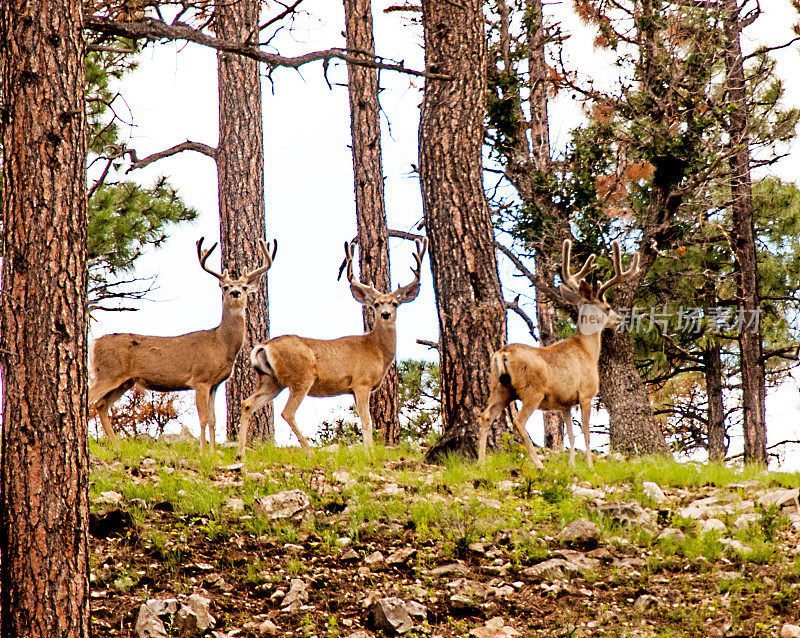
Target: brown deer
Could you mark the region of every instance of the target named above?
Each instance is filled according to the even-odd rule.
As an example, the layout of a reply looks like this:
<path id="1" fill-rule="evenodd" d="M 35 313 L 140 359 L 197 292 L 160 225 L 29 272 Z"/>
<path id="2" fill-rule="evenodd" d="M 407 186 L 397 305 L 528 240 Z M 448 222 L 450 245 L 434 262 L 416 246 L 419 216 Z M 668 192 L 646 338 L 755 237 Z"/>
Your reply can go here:
<path id="1" fill-rule="evenodd" d="M 91 348 L 89 401 L 96 409 L 107 438 L 114 442 L 117 438 L 108 413 L 109 409 L 124 393 L 135 385 L 159 392 L 194 390 L 200 425 L 201 448 L 205 448 L 205 429 L 208 425 L 210 447 L 213 454 L 215 447 L 215 420 L 214 401 L 217 388 L 231 373 L 234 361 L 243 344 L 245 329 L 245 318 L 248 294 L 255 294 L 261 277 L 270 267 L 277 251 L 276 240 L 271 255 L 266 242 L 262 239 L 258 244 L 263 258 L 261 266 L 237 279 L 232 278 L 226 268 L 221 275 L 208 268 L 205 263 L 217 244 L 205 251 L 202 247 L 203 237 L 197 243 L 197 254 L 201 268 L 218 279 L 223 297 L 222 320 L 216 328 L 167 337 L 120 333 L 105 335 L 94 341 Z"/>
<path id="2" fill-rule="evenodd" d="M 362 305 L 375 308 L 376 322 L 373 330 L 365 335 L 343 337 L 331 340 L 321 340 L 291 335 L 280 336 L 254 347 L 250 356 L 251 365 L 257 374 L 257 384 L 254 393 L 243 401 L 239 438 L 238 457 L 245 458 L 248 424 L 252 413 L 274 399 L 284 389 L 288 387 L 290 394 L 282 414 L 306 452 L 310 452 L 310 446 L 296 424 L 295 413 L 305 396 L 329 397 L 352 393 L 362 425 L 364 446 L 369 451 L 373 447 L 372 424 L 369 408 L 370 393 L 379 387 L 395 355 L 396 345 L 396 314 L 398 305 L 412 301 L 417 297 L 420 286 L 420 270 L 427 243 L 424 238 L 416 242 L 415 265 L 412 269 L 415 280 L 387 295 L 370 286 L 360 283 L 353 276 L 353 244 L 345 244 L 347 275 L 353 297 Z"/>
<path id="3" fill-rule="evenodd" d="M 560 411 L 570 439 L 570 464 L 574 466 L 575 442 L 570 413 L 572 406 L 580 405 L 582 429 L 585 441 L 587 465 L 592 466 L 589 423 L 591 404 L 599 389 L 598 365 L 603 327 L 616 328 L 620 318 L 606 300 L 605 295 L 611 288 L 639 274 L 639 254 L 635 254 L 628 269 L 622 270 L 619 242 L 612 242 L 614 276 L 595 292 L 585 279 L 596 267 L 594 254 L 588 258 L 579 272 L 573 275 L 570 270 L 571 241 L 565 239 L 562 250 L 562 284 L 559 289 L 563 299 L 579 309 L 577 334 L 547 347 L 533 347 L 521 344 L 508 344 L 491 355 L 490 394 L 487 409 L 481 414 L 478 447 L 479 464 L 485 461 L 487 435 L 491 425 L 512 401 L 519 399 L 523 403 L 514 422 L 531 460 L 538 469 L 543 467 L 525 428 L 526 422 L 536 409 Z"/>

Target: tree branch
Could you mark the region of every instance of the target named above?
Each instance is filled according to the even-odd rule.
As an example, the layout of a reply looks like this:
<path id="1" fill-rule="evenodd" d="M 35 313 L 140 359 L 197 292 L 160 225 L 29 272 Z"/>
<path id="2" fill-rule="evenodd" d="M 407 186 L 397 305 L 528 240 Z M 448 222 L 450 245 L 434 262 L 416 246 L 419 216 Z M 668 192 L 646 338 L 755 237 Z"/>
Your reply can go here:
<path id="1" fill-rule="evenodd" d="M 384 63 L 377 57 L 371 60 L 366 60 L 360 56 L 351 55 L 346 49 L 332 48 L 327 50 L 310 52 L 296 57 L 287 57 L 262 51 L 256 46 L 222 39 L 210 36 L 184 23 L 178 22 L 171 24 L 152 18 L 146 18 L 133 22 L 124 22 L 97 15 L 85 17 L 85 28 L 102 34 L 126 37 L 133 39 L 162 40 L 184 40 L 219 50 L 244 56 L 264 63 L 271 67 L 287 67 L 296 69 L 311 62 L 338 59 L 351 64 L 373 68 L 391 70 L 411 75 L 435 79 L 451 79 L 447 76 L 407 68 L 402 61 L 398 63 Z"/>
<path id="2" fill-rule="evenodd" d="M 132 163 L 126 172 L 143 168 L 152 163 L 158 160 L 174 155 L 183 151 L 190 150 L 198 152 L 216 160 L 218 150 L 203 143 L 188 141 L 181 143 L 163 151 L 157 152 L 139 160 L 134 149 L 127 152 L 130 156 Z"/>

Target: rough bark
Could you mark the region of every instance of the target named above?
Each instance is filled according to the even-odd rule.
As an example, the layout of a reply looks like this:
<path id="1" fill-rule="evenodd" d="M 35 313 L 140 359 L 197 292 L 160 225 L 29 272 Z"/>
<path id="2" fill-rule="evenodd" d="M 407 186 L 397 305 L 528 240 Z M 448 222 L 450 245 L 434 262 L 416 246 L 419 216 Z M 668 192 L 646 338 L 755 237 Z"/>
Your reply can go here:
<path id="1" fill-rule="evenodd" d="M 380 122 L 379 85 L 376 69 L 348 64 L 348 86 L 350 109 L 355 199 L 359 242 L 359 264 L 361 281 L 370 283 L 379 290 L 387 292 L 391 290 L 390 264 L 388 245 L 388 230 L 385 211 Z M 370 410 L 373 422 L 386 444 L 396 444 L 399 439 L 399 425 L 397 412 L 398 380 L 397 364 L 393 362 L 388 370 L 381 387 L 371 395 Z M 348 51 L 368 59 L 374 58 L 374 44 L 371 0 L 344 0 L 346 42 Z M 372 331 L 375 323 L 374 310 L 363 307 L 364 332 Z"/>
<path id="2" fill-rule="evenodd" d="M 603 336 L 599 365 L 600 393 L 603 402 L 609 410 L 609 432 L 611 448 L 629 455 L 651 454 L 668 456 L 670 453 L 664 437 L 653 416 L 649 398 L 641 378 L 635 366 L 633 343 L 628 332 L 614 332 L 606 330 Z"/>
<path id="3" fill-rule="evenodd" d="M 490 353 L 502 346 L 505 340 L 505 310 L 499 280 L 491 219 L 483 191 L 481 153 L 485 112 L 486 69 L 486 44 L 483 27 L 482 3 L 478 0 L 468 0 L 455 5 L 445 0 L 425 0 L 421 6 L 427 71 L 448 75 L 452 80 L 426 80 L 419 132 L 419 169 L 423 204 L 440 329 L 440 364 L 442 388 L 443 438 L 429 451 L 429 458 L 437 458 L 448 451 L 470 456 L 475 456 L 479 417 L 488 395 L 488 367 Z M 498 447 L 509 429 L 501 418 L 489 435 L 489 446 Z"/>
<path id="4" fill-rule="evenodd" d="M 723 387 L 723 370 L 721 356 L 721 348 L 719 344 L 713 344 L 703 352 L 707 401 L 707 435 L 709 460 L 723 462 L 726 455 L 724 417 L 724 408 L 722 391 Z"/>
<path id="5" fill-rule="evenodd" d="M 258 239 L 265 237 L 264 164 L 261 89 L 259 63 L 243 56 L 219 51 L 218 56 L 219 140 L 216 154 L 220 224 L 220 242 L 223 265 L 238 274 L 259 264 Z M 244 343 L 226 385 L 227 415 L 226 432 L 229 439 L 238 434 L 242 400 L 254 391 L 255 379 L 249 365 L 249 354 L 254 344 L 269 339 L 268 289 L 265 277 L 259 291 L 249 299 Z M 221 39 L 240 42 L 257 42 L 259 7 L 257 0 L 217 3 L 215 18 L 215 33 Z M 274 441 L 273 405 L 269 404 L 250 419 L 250 437 Z"/>
<path id="6" fill-rule="evenodd" d="M 73 0 L 10 1 L 3 2 L 0 11 L 2 47 L 3 143 L 4 148 L 2 214 L 4 255 L 0 301 L 0 357 L 3 377 L 2 490 L 0 513 L 0 584 L 0 621 L 2 636 L 37 637 L 83 637 L 89 635 L 88 480 L 86 362 L 87 343 L 86 182 L 85 173 L 84 46 L 81 2 Z"/>
<path id="7" fill-rule="evenodd" d="M 556 318 L 556 312 L 554 306 L 542 295 L 537 294 L 536 310 L 541 346 L 549 346 L 558 341 Z M 544 423 L 544 444 L 546 448 L 558 451 L 562 450 L 564 446 L 564 429 L 561 419 L 561 415 L 556 411 L 545 411 L 543 415 Z M 568 428 L 573 425 L 568 423 Z"/>
<path id="8" fill-rule="evenodd" d="M 744 461 L 754 463 L 767 464 L 765 409 L 763 398 L 765 394 L 765 375 L 762 357 L 762 335 L 758 312 L 760 305 L 751 180 L 749 166 L 750 162 L 747 93 L 740 41 L 739 7 L 736 0 L 725 0 L 726 13 L 724 27 L 726 42 L 725 56 L 727 75 L 727 85 L 731 109 L 728 125 L 733 151 L 730 157 L 732 231 L 736 273 L 738 310 L 741 316 L 755 319 L 754 325 L 740 333 L 740 354 L 744 441 Z"/>

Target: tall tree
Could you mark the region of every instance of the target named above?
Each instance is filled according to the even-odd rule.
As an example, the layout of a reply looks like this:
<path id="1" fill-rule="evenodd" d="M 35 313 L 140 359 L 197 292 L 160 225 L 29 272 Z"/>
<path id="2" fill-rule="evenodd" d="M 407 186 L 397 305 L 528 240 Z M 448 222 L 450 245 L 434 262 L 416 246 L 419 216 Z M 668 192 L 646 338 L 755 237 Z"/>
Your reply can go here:
<path id="1" fill-rule="evenodd" d="M 25 2 L 5 1 L 0 9 L 2 56 L 3 131 L 3 263 L 0 302 L 0 357 L 3 377 L 2 490 L 0 513 L 0 622 L 3 636 L 48 637 L 80 637 L 89 636 L 88 477 L 86 373 L 87 291 L 87 216 L 86 205 L 84 75 L 85 53 L 81 4 L 78 0 Z"/>
<path id="2" fill-rule="evenodd" d="M 220 225 L 220 242 L 223 263 L 232 265 L 237 274 L 242 274 L 258 253 L 258 240 L 265 237 L 264 160 L 261 85 L 258 61 L 219 50 L 218 55 L 219 140 L 215 156 L 217 166 Z M 248 355 L 254 345 L 269 338 L 268 294 L 266 280 L 248 306 L 244 345 L 226 385 L 227 413 L 227 437 L 231 438 L 238 433 L 242 400 L 255 390 L 255 380 L 249 365 Z M 259 0 L 238 0 L 234 2 L 218 1 L 215 8 L 214 27 L 217 37 L 223 40 L 257 45 L 259 33 Z M 249 429 L 253 437 L 274 440 L 273 408 L 270 404 L 250 421 Z"/>
<path id="3" fill-rule="evenodd" d="M 389 292 L 391 285 L 388 234 L 385 207 L 380 122 L 379 84 L 377 71 L 373 68 L 348 63 L 348 86 L 350 110 L 355 199 L 359 245 L 360 281 L 369 282 L 379 290 Z M 397 364 L 393 361 L 380 388 L 372 394 L 370 409 L 373 423 L 387 444 L 397 444 L 399 436 L 398 409 L 398 377 Z M 367 60 L 374 59 L 374 42 L 371 0 L 344 0 L 346 45 L 348 51 Z M 372 331 L 376 320 L 374 310 L 362 307 L 365 332 Z"/>
<path id="4" fill-rule="evenodd" d="M 479 418 L 488 394 L 488 373 L 489 355 L 505 343 L 505 307 L 499 281 L 492 223 L 483 190 L 481 154 L 486 103 L 486 43 L 482 5 L 479 0 L 466 0 L 455 6 L 447 0 L 425 0 L 422 4 L 422 20 L 427 71 L 448 76 L 442 80 L 427 78 L 425 85 L 419 132 L 419 172 L 440 330 L 439 350 L 442 397 L 443 438 L 430 450 L 429 457 L 434 458 L 449 451 L 475 456 Z M 493 448 L 500 444 L 509 427 L 500 419 L 490 435 L 489 443 Z"/>
<path id="5" fill-rule="evenodd" d="M 740 335 L 741 383 L 744 438 L 744 461 L 766 464 L 765 385 L 764 361 L 762 357 L 762 339 L 754 222 L 752 187 L 750 172 L 750 155 L 748 117 L 748 100 L 740 38 L 742 21 L 738 0 L 725 0 L 725 13 L 724 17 L 726 82 L 731 107 L 728 125 L 732 149 L 730 154 L 732 234 L 736 267 L 738 308 L 741 315 L 755 319 Z"/>

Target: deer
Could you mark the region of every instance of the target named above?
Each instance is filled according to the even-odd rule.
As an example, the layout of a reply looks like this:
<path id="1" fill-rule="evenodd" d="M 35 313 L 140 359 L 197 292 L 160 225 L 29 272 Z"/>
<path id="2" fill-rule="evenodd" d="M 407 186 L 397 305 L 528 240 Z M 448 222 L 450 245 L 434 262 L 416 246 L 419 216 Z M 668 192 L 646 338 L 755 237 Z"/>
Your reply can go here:
<path id="1" fill-rule="evenodd" d="M 581 425 L 586 447 L 585 455 L 588 466 L 593 467 L 589 427 L 591 404 L 599 389 L 598 366 L 603 328 L 615 329 L 619 323 L 619 316 L 605 298 L 611 289 L 639 274 L 639 252 L 635 254 L 626 270 L 622 269 L 619 241 L 611 242 L 614 276 L 600 286 L 596 293 L 585 278 L 598 267 L 595 263 L 596 255 L 589 256 L 579 272 L 572 274 L 570 267 L 572 242 L 567 238 L 562 245 L 562 285 L 558 288 L 562 298 L 579 309 L 577 334 L 546 347 L 534 347 L 522 344 L 509 344 L 493 353 L 490 360 L 490 394 L 487 407 L 481 415 L 478 445 L 478 463 L 485 463 L 487 435 L 491 425 L 512 401 L 520 400 L 522 405 L 514 420 L 515 427 L 526 447 L 528 456 L 537 469 L 544 469 L 524 426 L 535 410 L 558 410 L 570 439 L 570 465 L 574 467 L 575 441 L 571 418 L 571 408 L 579 404 L 581 411 Z"/>
<path id="2" fill-rule="evenodd" d="M 419 293 L 421 264 L 427 247 L 427 239 L 416 239 L 415 265 L 411 268 L 414 278 L 412 282 L 389 293 L 382 293 L 369 284 L 360 283 L 353 275 L 353 258 L 354 242 L 344 244 L 347 276 L 354 299 L 364 306 L 374 308 L 376 320 L 373 330 L 363 335 L 347 336 L 330 340 L 315 339 L 293 335 L 279 336 L 253 348 L 250 355 L 251 366 L 258 377 L 254 393 L 243 401 L 239 434 L 238 458 L 245 459 L 249 418 L 254 412 L 272 400 L 285 388 L 289 388 L 289 397 L 281 415 L 296 436 L 303 450 L 310 455 L 311 448 L 296 423 L 295 413 L 306 396 L 328 397 L 352 394 L 362 425 L 363 444 L 368 453 L 373 449 L 373 427 L 369 407 L 370 394 L 380 386 L 396 353 L 396 315 L 399 305 L 413 301 Z"/>
<path id="3" fill-rule="evenodd" d="M 128 390 L 137 385 L 145 389 L 162 392 L 194 390 L 196 407 L 200 422 L 200 448 L 205 449 L 205 430 L 208 426 L 210 453 L 215 452 L 215 421 L 214 400 L 218 386 L 230 376 L 236 358 L 243 345 L 245 330 L 245 319 L 248 296 L 256 292 L 261 279 L 271 266 L 277 251 L 276 239 L 271 252 L 265 239 L 258 240 L 262 259 L 262 265 L 234 279 L 226 268 L 220 275 L 205 264 L 218 243 L 206 250 L 202 246 L 204 237 L 196 242 L 198 260 L 202 269 L 217 279 L 222 293 L 223 302 L 221 323 L 215 328 L 174 336 L 156 336 L 122 333 L 104 335 L 95 340 L 91 347 L 89 368 L 90 372 L 89 403 L 95 407 L 108 440 L 115 443 L 117 438 L 109 416 L 109 409 Z"/>

